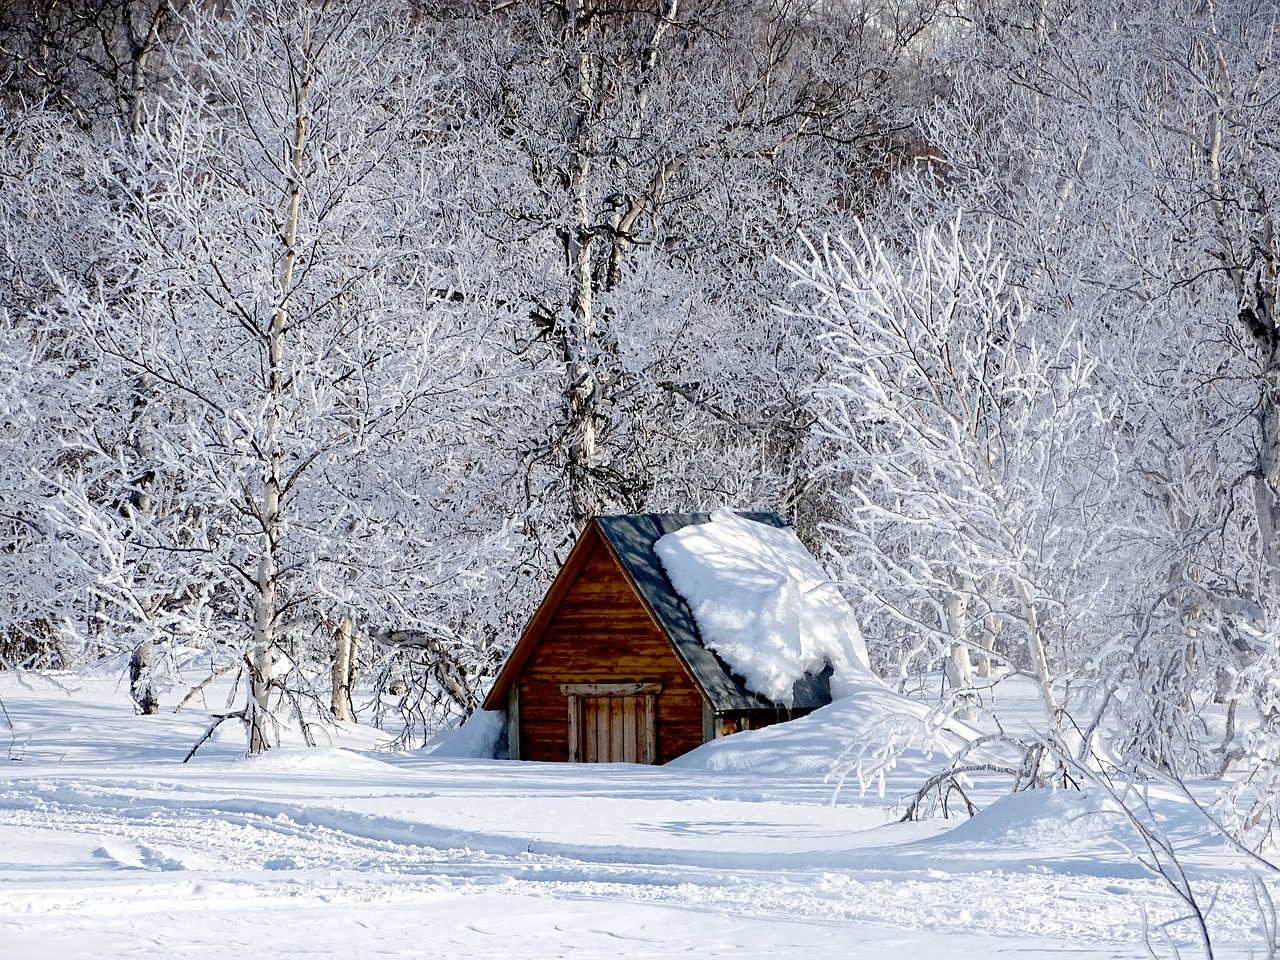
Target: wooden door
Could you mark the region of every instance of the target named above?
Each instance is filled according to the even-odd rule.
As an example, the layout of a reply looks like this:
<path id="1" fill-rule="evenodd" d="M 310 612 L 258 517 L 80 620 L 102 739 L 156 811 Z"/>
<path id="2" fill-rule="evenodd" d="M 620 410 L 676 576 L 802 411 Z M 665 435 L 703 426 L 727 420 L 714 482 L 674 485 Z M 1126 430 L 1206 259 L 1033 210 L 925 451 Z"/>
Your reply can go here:
<path id="1" fill-rule="evenodd" d="M 561 686 L 568 699 L 569 727 L 569 758 L 571 762 L 624 762 L 654 764 L 657 758 L 656 731 L 657 696 L 661 684 L 628 683 L 624 684 L 566 684 Z"/>

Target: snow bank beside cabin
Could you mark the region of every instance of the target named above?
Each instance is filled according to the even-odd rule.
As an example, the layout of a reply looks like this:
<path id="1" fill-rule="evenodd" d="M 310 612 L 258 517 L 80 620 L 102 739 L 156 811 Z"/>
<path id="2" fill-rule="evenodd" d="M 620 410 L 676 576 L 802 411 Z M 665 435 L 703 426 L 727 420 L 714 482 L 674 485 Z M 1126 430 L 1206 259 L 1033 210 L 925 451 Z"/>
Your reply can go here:
<path id="1" fill-rule="evenodd" d="M 843 698 L 802 718 L 713 740 L 670 762 L 671 768 L 791 776 L 823 775 L 835 785 L 848 784 L 861 795 L 871 791 L 883 794 L 888 775 L 896 785 L 908 784 L 917 787 L 946 764 L 949 758 L 969 746 L 980 736 L 977 730 L 873 681 L 851 685 Z M 968 756 L 980 762 L 1017 763 L 1017 757 L 1008 756 L 998 747 L 977 747 Z"/>
<path id="2" fill-rule="evenodd" d="M 427 746 L 429 754 L 438 758 L 464 758 L 493 759 L 499 756 L 502 739 L 506 732 L 507 716 L 503 711 L 476 710 L 460 725 L 451 731 L 439 733 Z"/>
<path id="3" fill-rule="evenodd" d="M 717 653 L 750 690 L 790 707 L 794 683 L 807 672 L 820 672 L 828 662 L 833 667 L 832 692 L 835 699 L 847 694 L 853 681 L 864 683 L 872 677 L 865 647 L 852 609 L 792 530 L 751 521 L 724 509 L 712 513 L 710 522 L 688 526 L 659 539 L 654 547 L 675 589 L 689 605 L 705 645 Z"/>

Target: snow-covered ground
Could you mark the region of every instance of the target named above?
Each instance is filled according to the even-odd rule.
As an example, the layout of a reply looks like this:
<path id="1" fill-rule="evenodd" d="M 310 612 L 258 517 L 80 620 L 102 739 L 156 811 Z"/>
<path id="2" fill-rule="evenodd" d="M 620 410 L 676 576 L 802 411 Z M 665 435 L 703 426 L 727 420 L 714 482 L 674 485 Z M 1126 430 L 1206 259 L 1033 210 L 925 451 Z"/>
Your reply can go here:
<path id="1" fill-rule="evenodd" d="M 738 735 L 665 767 L 561 765 L 434 758 L 428 754 L 379 752 L 373 731 L 333 730 L 331 747 L 285 748 L 245 761 L 243 732 L 227 724 L 187 765 L 180 762 L 220 702 L 148 719 L 132 716 L 125 690 L 113 679 L 86 673 L 53 677 L 0 675 L 0 955 L 5 958 L 370 957 L 867 957 L 921 960 L 1010 956 L 1145 957 L 1144 928 L 1180 914 L 1171 895 L 1112 840 L 1124 832 L 1096 793 L 1038 791 L 1009 796 L 1002 777 L 975 785 L 973 795 L 987 808 L 974 819 L 898 824 L 894 804 L 940 765 L 943 757 L 911 749 L 862 797 L 854 775 L 834 799 L 829 769 L 854 762 L 844 743 L 867 726 L 853 705 L 775 730 Z M 1153 801 L 1207 902 L 1218 956 L 1265 956 L 1246 862 L 1210 836 L 1189 805 L 1158 793 Z M 1157 955 L 1173 953 L 1153 936 Z"/>

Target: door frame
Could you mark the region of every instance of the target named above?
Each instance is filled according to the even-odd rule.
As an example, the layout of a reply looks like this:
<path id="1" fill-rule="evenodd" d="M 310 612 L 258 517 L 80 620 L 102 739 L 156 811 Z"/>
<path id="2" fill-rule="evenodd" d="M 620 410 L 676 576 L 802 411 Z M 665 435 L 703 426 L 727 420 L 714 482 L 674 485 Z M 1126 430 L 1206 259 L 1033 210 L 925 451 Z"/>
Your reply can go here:
<path id="1" fill-rule="evenodd" d="M 639 754 L 649 759 L 638 761 L 657 764 L 656 722 L 657 717 L 656 700 L 662 689 L 662 682 L 641 681 L 637 682 L 597 682 L 561 684 L 560 689 L 567 699 L 569 729 L 568 734 L 568 758 L 570 762 L 583 762 L 581 755 L 581 697 L 644 697 L 643 724 Z"/>

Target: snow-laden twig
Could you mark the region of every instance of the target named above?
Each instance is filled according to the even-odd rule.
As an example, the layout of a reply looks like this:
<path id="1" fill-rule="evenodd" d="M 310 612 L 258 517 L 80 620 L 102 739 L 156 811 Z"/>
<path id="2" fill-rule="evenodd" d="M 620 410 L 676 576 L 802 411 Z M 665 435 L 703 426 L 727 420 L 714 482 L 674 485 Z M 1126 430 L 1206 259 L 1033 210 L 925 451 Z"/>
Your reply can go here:
<path id="1" fill-rule="evenodd" d="M 179 713 L 185 708 L 187 704 L 216 680 L 235 669 L 243 666 L 241 662 L 236 660 L 213 672 L 208 677 L 192 688 L 174 709 L 174 713 Z"/>

